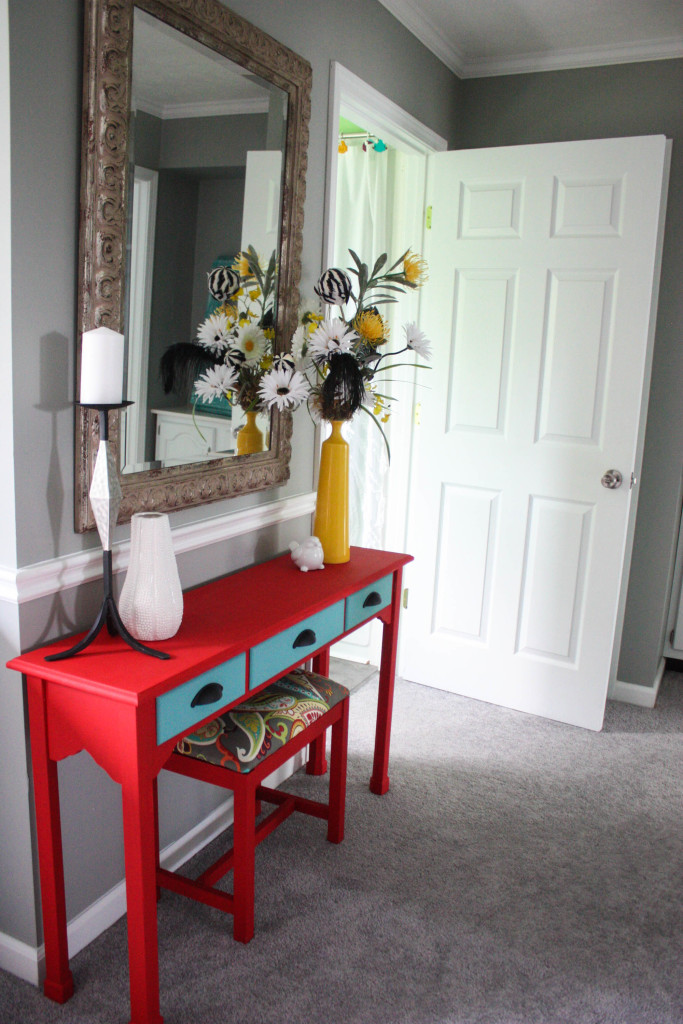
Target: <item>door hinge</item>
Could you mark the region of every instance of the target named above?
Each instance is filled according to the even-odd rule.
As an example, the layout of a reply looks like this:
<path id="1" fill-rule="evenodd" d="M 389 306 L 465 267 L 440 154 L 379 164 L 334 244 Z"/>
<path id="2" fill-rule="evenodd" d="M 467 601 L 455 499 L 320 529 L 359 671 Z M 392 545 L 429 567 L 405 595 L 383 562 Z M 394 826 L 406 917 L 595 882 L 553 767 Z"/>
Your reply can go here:
<path id="1" fill-rule="evenodd" d="M 404 588 L 402 596 L 402 605 L 405 610 L 408 606 L 408 600 L 409 588 Z"/>
<path id="2" fill-rule="evenodd" d="M 425 225 L 426 229 L 430 230 L 432 226 L 432 206 L 430 205 L 426 207 Z"/>
<path id="3" fill-rule="evenodd" d="M 630 478 L 630 489 L 634 489 L 633 488 L 637 482 L 637 478 L 634 472 L 632 472 Z"/>
<path id="4" fill-rule="evenodd" d="M 416 403 L 414 407 L 414 426 L 421 426 L 421 403 Z"/>

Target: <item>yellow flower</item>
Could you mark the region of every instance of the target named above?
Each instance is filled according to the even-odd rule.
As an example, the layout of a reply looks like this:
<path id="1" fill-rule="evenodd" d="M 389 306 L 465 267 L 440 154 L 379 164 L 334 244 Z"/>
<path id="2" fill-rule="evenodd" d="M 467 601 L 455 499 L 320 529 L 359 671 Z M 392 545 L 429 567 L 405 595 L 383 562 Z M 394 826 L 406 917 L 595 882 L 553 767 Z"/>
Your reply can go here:
<path id="1" fill-rule="evenodd" d="M 244 253 L 239 253 L 235 260 L 234 266 L 241 277 L 251 276 L 251 272 L 248 260 Z"/>
<path id="2" fill-rule="evenodd" d="M 249 292 L 249 297 L 253 302 L 259 297 L 261 293 L 260 288 L 256 287 Z"/>
<path id="3" fill-rule="evenodd" d="M 214 314 L 219 314 L 225 316 L 231 325 L 234 323 L 237 313 L 237 307 L 236 303 L 230 301 L 222 304 L 214 310 Z"/>
<path id="4" fill-rule="evenodd" d="M 417 254 L 413 253 L 409 251 L 404 260 L 404 264 L 403 269 L 406 280 L 412 285 L 419 286 L 427 280 L 427 264 L 425 260 Z"/>
<path id="5" fill-rule="evenodd" d="M 353 325 L 354 328 L 364 342 L 371 345 L 376 346 L 381 344 L 387 340 L 389 330 L 380 314 L 375 311 L 365 311 L 355 318 Z"/>

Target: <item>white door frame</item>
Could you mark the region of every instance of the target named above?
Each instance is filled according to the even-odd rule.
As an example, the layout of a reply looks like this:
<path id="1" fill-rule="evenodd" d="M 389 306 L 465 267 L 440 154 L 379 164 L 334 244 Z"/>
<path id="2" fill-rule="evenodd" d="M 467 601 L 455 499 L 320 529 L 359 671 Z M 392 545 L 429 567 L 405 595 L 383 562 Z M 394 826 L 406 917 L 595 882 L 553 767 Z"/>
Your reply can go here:
<path id="1" fill-rule="evenodd" d="M 331 266 L 334 260 L 337 183 L 339 118 L 343 116 L 383 139 L 386 145 L 426 157 L 430 154 L 447 150 L 447 141 L 339 63 L 332 61 L 331 65 L 329 94 L 325 216 L 323 242 L 323 267 Z M 387 504 L 386 528 L 393 548 L 405 550 L 407 519 L 406 511 L 410 472 L 410 455 L 412 448 L 413 414 L 392 416 L 391 492 Z M 363 662 L 368 657 L 368 645 L 354 645 L 352 638 L 335 646 L 335 654 Z M 423 225 L 424 195 L 416 199 L 420 207 L 415 220 Z M 415 247 L 422 247 L 422 233 L 414 241 Z M 318 431 L 318 449 L 323 435 Z"/>

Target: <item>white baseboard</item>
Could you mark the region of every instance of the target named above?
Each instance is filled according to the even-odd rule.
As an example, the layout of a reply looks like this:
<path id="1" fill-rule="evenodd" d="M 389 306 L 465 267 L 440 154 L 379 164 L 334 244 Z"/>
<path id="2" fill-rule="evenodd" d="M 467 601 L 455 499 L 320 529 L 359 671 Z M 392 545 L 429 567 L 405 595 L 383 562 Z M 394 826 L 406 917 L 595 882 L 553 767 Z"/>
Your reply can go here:
<path id="1" fill-rule="evenodd" d="M 126 901 L 125 880 L 124 879 L 67 923 L 67 933 L 69 956 L 73 957 L 126 913 Z M 161 865 L 174 872 L 211 842 L 233 823 L 233 799 L 231 794 L 212 812 L 181 838 L 166 846 L 160 853 Z M 0 968 L 36 986 L 41 986 L 44 975 L 45 945 L 35 948 L 0 932 Z M 306 747 L 266 779 L 263 784 L 277 786 L 306 763 L 307 753 Z"/>
<path id="2" fill-rule="evenodd" d="M 42 978 L 40 961 L 44 954 L 42 946 L 37 949 L 4 933 L 0 932 L 0 968 L 36 986 L 40 985 Z"/>
<path id="3" fill-rule="evenodd" d="M 624 682 L 617 679 L 609 689 L 608 698 L 646 708 L 651 708 L 655 706 L 657 696 L 666 666 L 666 660 L 662 658 L 652 685 L 648 686 Z"/>

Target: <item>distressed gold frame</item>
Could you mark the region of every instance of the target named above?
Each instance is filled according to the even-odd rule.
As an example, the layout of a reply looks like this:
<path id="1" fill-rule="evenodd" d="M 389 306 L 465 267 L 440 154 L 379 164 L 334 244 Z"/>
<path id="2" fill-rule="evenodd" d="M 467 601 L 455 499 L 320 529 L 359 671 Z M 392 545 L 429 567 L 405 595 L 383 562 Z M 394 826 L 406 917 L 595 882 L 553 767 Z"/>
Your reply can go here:
<path id="1" fill-rule="evenodd" d="M 79 330 L 77 360 L 77 393 L 80 379 L 80 335 L 85 331 L 103 324 L 121 332 L 124 318 L 128 161 L 133 13 L 136 6 L 283 89 L 289 96 L 283 186 L 276 350 L 285 351 L 296 325 L 300 274 L 311 83 L 310 64 L 216 0 L 86 0 L 79 263 Z M 269 451 L 253 455 L 237 456 L 120 476 L 123 496 L 118 522 L 126 522 L 137 511 L 172 511 L 275 486 L 289 479 L 292 424 L 290 413 L 272 411 Z M 99 439 L 98 414 L 76 406 L 75 530 L 80 533 L 95 527 L 88 496 Z M 118 464 L 119 414 L 110 414 L 110 445 Z"/>

